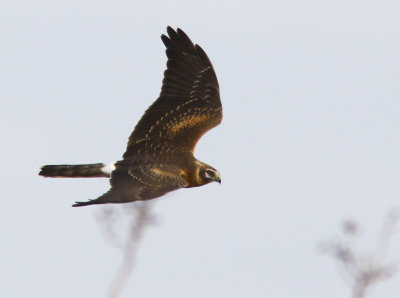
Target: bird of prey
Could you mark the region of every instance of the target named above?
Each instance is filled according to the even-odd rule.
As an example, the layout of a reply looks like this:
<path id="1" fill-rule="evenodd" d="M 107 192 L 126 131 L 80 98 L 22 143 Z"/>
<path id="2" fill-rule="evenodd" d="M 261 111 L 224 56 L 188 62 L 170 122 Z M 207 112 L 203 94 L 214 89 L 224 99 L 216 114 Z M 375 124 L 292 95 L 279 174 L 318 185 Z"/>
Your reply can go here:
<path id="1" fill-rule="evenodd" d="M 176 31 L 170 27 L 167 27 L 168 36 L 162 34 L 161 38 L 166 47 L 166 53 L 168 60 L 162 84 L 161 92 L 157 100 L 147 109 L 129 137 L 127 148 L 122 160 L 108 164 L 101 163 L 78 165 L 46 165 L 42 167 L 39 175 L 46 177 L 109 177 L 111 186 L 110 190 L 96 199 L 83 202 L 75 202 L 74 207 L 96 204 L 117 203 L 126 203 L 141 200 L 150 200 L 161 196 L 169 192 L 182 188 L 198 187 L 214 181 L 221 183 L 220 174 L 216 169 L 196 159 L 193 154 L 196 144 L 203 134 L 222 122 L 222 107 L 220 99 L 218 81 L 213 67 L 207 55 L 199 45 L 194 45 L 187 35 L 179 27 Z"/>

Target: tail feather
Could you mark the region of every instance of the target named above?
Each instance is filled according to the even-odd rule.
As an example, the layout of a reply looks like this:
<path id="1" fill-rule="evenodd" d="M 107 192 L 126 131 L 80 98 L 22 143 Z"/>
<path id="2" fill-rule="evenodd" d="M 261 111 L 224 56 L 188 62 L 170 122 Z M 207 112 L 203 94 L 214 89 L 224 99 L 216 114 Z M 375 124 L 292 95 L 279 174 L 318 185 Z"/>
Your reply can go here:
<path id="1" fill-rule="evenodd" d="M 103 163 L 99 163 L 95 164 L 91 164 L 71 165 L 48 165 L 42 166 L 39 175 L 46 177 L 60 178 L 64 177 L 75 178 L 80 178 L 103 177 L 110 177 L 111 171 L 115 168 L 114 163 L 107 165 Z"/>

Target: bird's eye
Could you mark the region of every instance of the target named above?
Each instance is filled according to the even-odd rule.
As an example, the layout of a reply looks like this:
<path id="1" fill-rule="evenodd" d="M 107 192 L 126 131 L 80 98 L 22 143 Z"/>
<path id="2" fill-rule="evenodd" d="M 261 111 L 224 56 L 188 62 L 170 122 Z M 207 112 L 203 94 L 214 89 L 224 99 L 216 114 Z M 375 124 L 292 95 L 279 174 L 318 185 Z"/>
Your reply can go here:
<path id="1" fill-rule="evenodd" d="M 206 170 L 206 175 L 211 178 L 215 176 L 215 172 L 211 170 Z"/>

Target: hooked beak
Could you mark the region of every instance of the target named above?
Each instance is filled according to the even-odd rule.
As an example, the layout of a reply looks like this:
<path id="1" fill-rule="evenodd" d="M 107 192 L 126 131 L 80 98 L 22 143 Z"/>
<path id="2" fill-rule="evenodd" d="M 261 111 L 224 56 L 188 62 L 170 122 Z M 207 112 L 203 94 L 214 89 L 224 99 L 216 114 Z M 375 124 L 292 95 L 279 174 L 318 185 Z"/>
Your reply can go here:
<path id="1" fill-rule="evenodd" d="M 219 174 L 218 174 L 215 180 L 217 182 L 220 184 L 221 184 L 221 178 Z"/>

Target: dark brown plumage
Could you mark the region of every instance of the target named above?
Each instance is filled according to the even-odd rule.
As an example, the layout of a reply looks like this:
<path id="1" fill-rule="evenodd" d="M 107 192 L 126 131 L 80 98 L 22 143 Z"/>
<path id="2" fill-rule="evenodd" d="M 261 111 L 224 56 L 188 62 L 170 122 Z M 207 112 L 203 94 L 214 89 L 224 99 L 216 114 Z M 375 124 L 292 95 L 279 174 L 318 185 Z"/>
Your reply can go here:
<path id="1" fill-rule="evenodd" d="M 110 177 L 111 188 L 108 192 L 96 199 L 85 202 L 78 202 L 72 206 L 83 206 L 93 204 L 116 203 L 122 203 L 156 198 L 176 189 L 200 186 L 213 181 L 220 181 L 220 176 L 217 170 L 210 166 L 195 159 L 193 154 L 196 144 L 202 135 L 222 121 L 222 107 L 220 99 L 218 82 L 212 64 L 204 51 L 198 45 L 194 45 L 185 33 L 181 29 L 174 30 L 168 26 L 168 37 L 162 34 L 161 38 L 166 47 L 166 52 L 168 59 L 160 96 L 146 111 L 136 126 L 129 139 L 126 151 L 122 160 L 108 166 L 104 164 L 80 165 L 53 165 L 43 166 L 39 175 L 47 177 Z"/>

